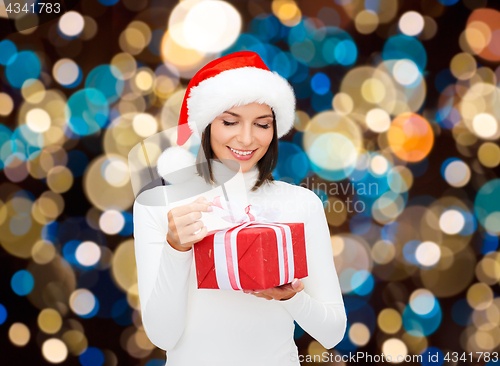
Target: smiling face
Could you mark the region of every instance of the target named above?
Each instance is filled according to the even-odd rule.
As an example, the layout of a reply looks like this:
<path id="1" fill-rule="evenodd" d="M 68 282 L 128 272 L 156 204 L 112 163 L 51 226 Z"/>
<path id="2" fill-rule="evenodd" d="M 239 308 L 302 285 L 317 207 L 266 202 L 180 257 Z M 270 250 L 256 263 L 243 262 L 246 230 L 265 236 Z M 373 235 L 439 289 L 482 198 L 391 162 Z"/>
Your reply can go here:
<path id="1" fill-rule="evenodd" d="M 226 111 L 217 117 L 211 124 L 210 140 L 214 158 L 235 160 L 240 164 L 242 172 L 247 172 L 265 155 L 273 138 L 273 117 L 271 108 L 267 104 L 252 103 L 242 106 L 234 107 Z"/>

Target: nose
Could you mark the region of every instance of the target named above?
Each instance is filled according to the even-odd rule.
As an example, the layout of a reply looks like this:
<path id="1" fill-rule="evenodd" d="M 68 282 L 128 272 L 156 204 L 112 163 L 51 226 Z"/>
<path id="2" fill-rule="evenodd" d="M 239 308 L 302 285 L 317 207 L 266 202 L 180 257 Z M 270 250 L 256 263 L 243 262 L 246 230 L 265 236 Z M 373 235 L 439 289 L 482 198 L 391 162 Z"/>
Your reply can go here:
<path id="1" fill-rule="evenodd" d="M 252 143 L 253 140 L 252 125 L 251 123 L 244 123 L 237 136 L 237 140 L 241 147 L 250 147 Z"/>

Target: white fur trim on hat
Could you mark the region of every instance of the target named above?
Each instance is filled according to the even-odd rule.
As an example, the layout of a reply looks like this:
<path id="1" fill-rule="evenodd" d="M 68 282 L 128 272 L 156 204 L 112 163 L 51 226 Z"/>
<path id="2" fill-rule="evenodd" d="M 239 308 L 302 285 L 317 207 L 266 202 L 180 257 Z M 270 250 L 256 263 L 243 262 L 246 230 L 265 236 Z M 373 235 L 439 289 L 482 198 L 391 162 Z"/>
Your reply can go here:
<path id="1" fill-rule="evenodd" d="M 295 95 L 293 89 L 287 80 L 277 73 L 254 67 L 242 67 L 224 71 L 213 77 L 204 80 L 198 85 L 192 88 L 187 101 L 188 115 L 188 123 L 192 130 L 196 130 L 201 134 L 208 125 L 218 116 L 230 108 L 254 103 L 267 104 L 273 109 L 276 118 L 278 138 L 284 136 L 293 128 L 295 117 Z"/>
<path id="2" fill-rule="evenodd" d="M 189 150 L 178 146 L 171 147 L 162 152 L 157 162 L 157 170 L 160 177 L 166 178 L 171 183 L 179 183 L 192 178 L 192 173 L 183 171 L 179 172 L 182 169 L 189 167 L 195 168 L 196 158 Z"/>

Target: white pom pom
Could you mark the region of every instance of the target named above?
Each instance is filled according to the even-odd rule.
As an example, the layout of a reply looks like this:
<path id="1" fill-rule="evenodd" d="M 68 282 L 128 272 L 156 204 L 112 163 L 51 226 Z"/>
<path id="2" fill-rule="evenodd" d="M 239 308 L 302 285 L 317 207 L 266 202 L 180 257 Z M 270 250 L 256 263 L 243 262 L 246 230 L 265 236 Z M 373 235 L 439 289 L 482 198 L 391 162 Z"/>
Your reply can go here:
<path id="1" fill-rule="evenodd" d="M 184 181 L 191 178 L 185 174 L 171 174 L 188 167 L 193 167 L 193 174 L 195 170 L 196 157 L 191 152 L 184 148 L 176 146 L 177 147 L 170 147 L 163 152 L 158 159 L 157 164 L 157 168 L 158 174 L 162 177 L 166 177 L 169 182 L 175 183 Z"/>

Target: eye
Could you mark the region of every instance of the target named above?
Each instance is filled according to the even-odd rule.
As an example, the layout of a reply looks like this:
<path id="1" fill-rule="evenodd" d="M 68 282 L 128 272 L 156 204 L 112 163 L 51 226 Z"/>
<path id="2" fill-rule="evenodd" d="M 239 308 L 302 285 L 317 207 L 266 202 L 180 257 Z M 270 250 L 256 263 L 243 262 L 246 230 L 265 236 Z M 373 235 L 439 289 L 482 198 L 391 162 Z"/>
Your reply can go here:
<path id="1" fill-rule="evenodd" d="M 230 122 L 223 120 L 223 124 L 226 126 L 231 126 L 235 124 L 237 122 Z"/>
<path id="2" fill-rule="evenodd" d="M 270 124 L 260 125 L 262 124 L 257 124 L 258 126 L 264 129 L 267 129 L 271 127 Z"/>

